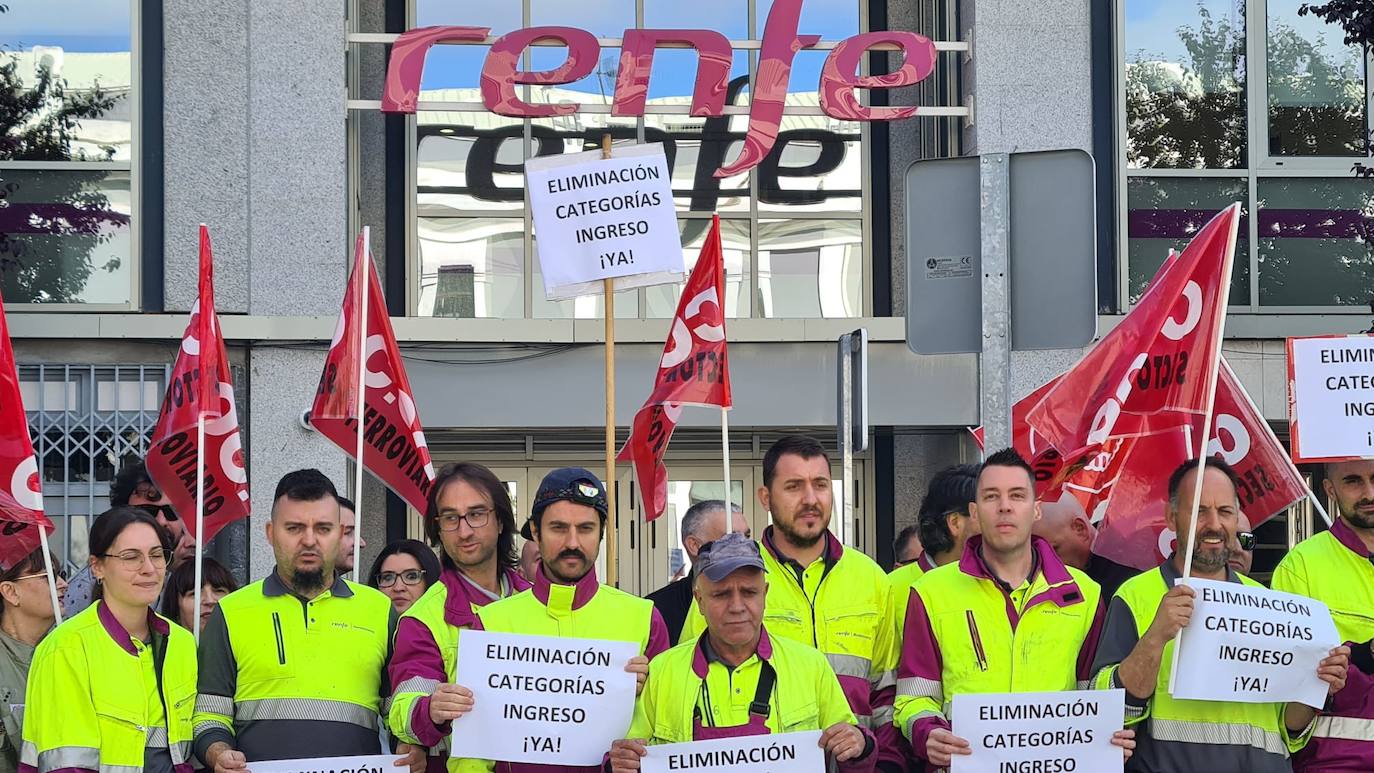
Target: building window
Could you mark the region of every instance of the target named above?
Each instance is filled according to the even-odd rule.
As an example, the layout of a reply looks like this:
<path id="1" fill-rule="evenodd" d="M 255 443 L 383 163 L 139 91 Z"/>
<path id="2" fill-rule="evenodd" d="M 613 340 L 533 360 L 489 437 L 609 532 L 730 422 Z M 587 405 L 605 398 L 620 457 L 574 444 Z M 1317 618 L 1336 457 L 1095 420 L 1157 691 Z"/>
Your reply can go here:
<path id="1" fill-rule="evenodd" d="M 1117 5 L 1119 53 L 1117 128 L 1125 166 L 1118 188 L 1122 242 L 1121 296 L 1134 303 L 1170 248 L 1180 248 L 1214 212 L 1237 200 L 1245 207 L 1230 294 L 1233 311 L 1364 311 L 1374 297 L 1374 180 L 1359 173 L 1374 165 L 1374 110 L 1371 98 L 1374 53 L 1343 44 L 1343 31 L 1314 16 L 1300 16 L 1301 0 L 1127 0 Z"/>
<path id="2" fill-rule="evenodd" d="M 134 208 L 138 183 L 135 143 L 138 107 L 134 69 L 137 3 L 127 0 L 66 0 L 61 3 L 12 1 L 0 15 L 0 289 L 7 304 L 77 305 L 93 309 L 129 309 L 137 302 L 137 232 Z"/>
<path id="3" fill-rule="evenodd" d="M 119 468 L 143 458 L 157 420 L 169 370 L 168 365 L 123 365 L 51 364 L 47 365 L 19 365 L 18 375 L 32 440 L 41 472 L 45 512 L 57 528 L 51 540 L 54 553 L 74 567 L 85 566 L 87 557 L 87 532 L 94 517 L 109 509 L 109 486 Z"/>
<path id="4" fill-rule="evenodd" d="M 665 144 L 688 269 L 695 261 L 712 214 L 720 213 L 727 279 L 727 313 L 732 317 L 860 317 L 866 313 L 869 294 L 864 126 L 827 117 L 818 110 L 816 87 L 828 50 L 803 50 L 794 59 L 789 98 L 774 151 L 753 170 L 720 180 L 712 172 L 739 153 L 749 118 L 742 113 L 707 119 L 687 115 L 697 72 L 696 52 L 661 48 L 655 52 L 644 117 L 616 117 L 589 110 L 549 119 L 508 119 L 483 110 L 478 81 L 487 50 L 482 45 L 439 45 L 429 52 L 422 78 L 418 112 L 408 120 L 413 181 L 409 275 L 410 313 L 422 316 L 554 319 L 601 317 L 604 299 L 596 295 L 558 303 L 544 299 L 538 244 L 524 196 L 523 165 L 529 158 L 599 147 L 603 133 L 611 133 L 616 143 L 659 142 Z M 430 0 L 409 0 L 407 26 L 450 25 L 490 26 L 494 35 L 534 25 L 566 25 L 588 30 L 599 38 L 619 39 L 627 28 L 708 28 L 735 42 L 760 39 L 772 0 L 699 0 L 690 4 L 645 0 L 600 0 L 580 5 L 557 0 L 530 0 L 477 4 Z M 619 64 L 619 48 L 607 44 L 592 75 L 568 85 L 527 87 L 526 100 L 535 103 L 569 101 L 599 106 L 611 103 Z M 832 43 L 863 31 L 863 0 L 806 0 L 800 28 Z M 622 291 L 615 300 L 616 317 L 669 317 L 675 311 L 680 285 Z M 734 46 L 726 104 L 747 109 L 758 57 L 757 48 Z M 523 53 L 522 69 L 548 69 L 565 61 L 566 48 L 535 46 Z M 377 88 L 355 81 L 352 94 L 369 97 Z M 360 125 L 369 120 L 353 110 L 350 118 Z M 355 44 L 358 61 L 370 55 Z M 354 32 L 368 28 L 365 18 Z"/>

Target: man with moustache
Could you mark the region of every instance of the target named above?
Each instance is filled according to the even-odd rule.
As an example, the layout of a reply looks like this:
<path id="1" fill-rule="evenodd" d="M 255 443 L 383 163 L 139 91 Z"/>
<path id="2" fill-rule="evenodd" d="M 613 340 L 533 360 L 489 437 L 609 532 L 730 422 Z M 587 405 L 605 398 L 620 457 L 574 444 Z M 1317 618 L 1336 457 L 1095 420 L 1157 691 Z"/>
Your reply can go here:
<path id="1" fill-rule="evenodd" d="M 1291 550 L 1273 573 L 1272 588 L 1318 599 L 1328 606 L 1340 636 L 1352 650 L 1346 688 L 1335 694 L 1327 708 L 1317 719 L 1311 742 L 1294 757 L 1294 770 L 1303 773 L 1352 773 L 1369 770 L 1374 763 L 1374 460 L 1357 460 L 1326 464 L 1323 486 L 1328 497 L 1337 502 L 1337 518 L 1328 531 L 1310 537 Z"/>
<path id="2" fill-rule="evenodd" d="M 1087 680 L 1101 622 L 1100 588 L 1080 570 L 1064 566 L 1047 541 L 1032 534 L 1032 525 L 1039 518 L 1032 468 L 1015 450 L 1005 449 L 989 455 L 976 476 L 969 514 L 978 522 L 979 534 L 969 539 L 959 560 L 933 569 L 916 581 L 908 597 L 895 719 L 916 754 L 935 768 L 949 767 L 953 756 L 971 754 L 968 741 L 954 734 L 948 716 L 953 697 L 962 694 L 1044 692 L 1074 690 Z M 1134 745 L 1131 731 L 1118 731 L 1112 740 L 1127 756 Z"/>
<path id="3" fill-rule="evenodd" d="M 832 665 L 859 725 L 872 731 L 878 742 L 877 767 L 882 770 L 903 770 L 907 759 L 892 723 L 897 649 L 887 576 L 873 560 L 857 550 L 845 548 L 829 529 L 834 499 L 829 458 L 818 440 L 802 436 L 787 436 L 774 443 L 763 457 L 763 484 L 757 491 L 758 502 L 771 514 L 772 524 L 762 534 L 763 557 L 770 577 L 763 620 L 770 634 L 818 648 Z M 684 628 L 684 640 L 698 638 L 707 627 L 704 618 L 695 605 Z"/>
<path id="4" fill-rule="evenodd" d="M 396 618 L 390 599 L 375 589 L 345 581 L 337 575 L 335 565 L 341 532 L 338 495 L 331 481 L 316 469 L 289 472 L 278 484 L 266 533 L 277 563 L 269 577 L 224 597 L 207 623 L 199 645 L 199 670 L 194 727 L 196 757 L 215 772 L 246 771 L 250 761 L 374 754 L 379 751 L 378 714 L 389 691 L 385 669 Z"/>
<path id="5" fill-rule="evenodd" d="M 429 748 L 428 768 L 433 771 L 458 770 L 463 761 L 447 754 L 452 721 L 472 706 L 473 696 L 469 689 L 455 683 L 457 647 L 462 630 L 478 626 L 477 609 L 531 587 L 515 569 L 515 519 L 509 495 L 499 478 L 483 465 L 465 462 L 441 468 L 430 489 L 424 529 L 432 545 L 440 546 L 442 571 L 438 581 L 400 617 L 393 654 L 388 671 L 395 689 L 387 721 L 399 740 Z"/>
<path id="6" fill-rule="evenodd" d="M 768 583 L 758 544 L 737 531 L 700 547 L 693 571 L 694 595 L 709 625 L 699 639 L 681 644 L 656 659 L 626 738 L 613 743 L 609 761 L 612 773 L 637 773 L 650 745 L 820 730 L 819 745 L 844 773 L 868 773 L 873 770 L 875 744 L 871 733 L 859 727 L 837 680 L 824 656 L 808 645 L 780 637 L 772 638 L 762 624 Z"/>
<path id="7" fill-rule="evenodd" d="M 581 468 L 559 468 L 545 476 L 535 495 L 529 522 L 530 538 L 539 545 L 541 559 L 532 588 L 477 609 L 481 627 L 488 631 L 532 635 L 634 642 L 641 652 L 626 665 L 626 670 L 636 673 L 642 690 L 650 659 L 670 647 L 667 629 L 652 603 L 598 582 L 594 565 L 606 527 L 608 508 L 606 492 L 596 474 Z M 498 762 L 494 766 L 504 773 L 540 770 L 543 766 L 522 763 Z M 559 766 L 564 773 L 596 773 L 600 766 L 578 767 Z M 455 708 L 461 714 L 471 707 L 470 697 L 464 706 Z"/>
<path id="8" fill-rule="evenodd" d="M 1128 769 L 1145 773 L 1193 773 L 1197 771 L 1246 771 L 1250 773 L 1286 773 L 1292 770 L 1290 755 L 1305 745 L 1315 723 L 1317 710 L 1299 703 L 1249 703 L 1174 699 L 1169 692 L 1174 639 L 1192 620 L 1195 590 L 1177 582 L 1183 576 L 1185 553 L 1175 552 L 1159 567 L 1125 581 L 1111 601 L 1094 664 L 1093 685 L 1099 689 L 1125 688 L 1126 725 L 1137 729 L 1138 747 Z M 1194 531 L 1195 548 L 1191 565 L 1191 577 L 1256 586 L 1260 584 L 1228 568 L 1230 545 L 1237 528 L 1239 508 L 1234 470 L 1218 457 L 1205 458 L 1195 522 L 1192 518 L 1199 463 L 1195 458 L 1179 466 L 1169 477 L 1166 523 L 1177 535 L 1182 546 Z M 1333 649 L 1318 667 L 1318 676 L 1329 685 L 1329 694 L 1336 695 L 1345 684 L 1350 649 L 1343 646 Z"/>

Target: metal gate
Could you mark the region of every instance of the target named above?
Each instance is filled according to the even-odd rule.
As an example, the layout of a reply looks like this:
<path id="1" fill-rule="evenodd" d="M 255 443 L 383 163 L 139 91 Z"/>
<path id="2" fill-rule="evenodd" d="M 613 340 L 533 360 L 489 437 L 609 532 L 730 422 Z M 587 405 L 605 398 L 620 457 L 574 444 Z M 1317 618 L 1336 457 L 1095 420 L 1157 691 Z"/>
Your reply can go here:
<path id="1" fill-rule="evenodd" d="M 51 545 L 60 558 L 72 566 L 84 565 L 88 559 L 87 536 L 91 518 L 109 508 L 109 488 L 113 477 L 123 464 L 142 460 L 157 421 L 160 403 L 171 367 L 167 365 L 20 364 L 18 372 L 30 430 L 42 477 L 45 512 L 57 528 Z"/>

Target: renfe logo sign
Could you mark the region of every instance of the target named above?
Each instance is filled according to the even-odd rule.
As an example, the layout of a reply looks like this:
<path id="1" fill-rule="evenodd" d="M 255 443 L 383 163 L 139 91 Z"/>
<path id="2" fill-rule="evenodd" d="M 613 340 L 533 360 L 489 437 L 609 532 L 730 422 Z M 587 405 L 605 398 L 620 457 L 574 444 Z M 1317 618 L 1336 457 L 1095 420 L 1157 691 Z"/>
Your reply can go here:
<path id="1" fill-rule="evenodd" d="M 493 41 L 481 72 L 480 91 L 487 110 L 508 117 L 535 118 L 572 114 L 580 108 L 576 103 L 532 104 L 518 98 L 518 85 L 560 85 L 574 82 L 592 74 L 600 56 L 600 44 L 591 32 L 571 27 L 539 26 L 510 32 Z M 934 72 L 936 45 L 926 37 L 905 31 L 875 31 L 856 35 L 837 43 L 824 62 L 818 87 L 820 108 L 826 115 L 846 121 L 898 120 L 916 115 L 920 107 L 865 107 L 859 101 L 853 89 L 897 88 L 916 84 Z M 696 49 L 699 65 L 689 115 L 700 117 L 723 116 L 732 52 L 728 39 L 717 31 L 682 29 L 626 29 L 610 114 L 617 116 L 643 116 L 655 49 L 666 45 Z M 739 157 L 716 170 L 714 177 L 725 178 L 751 169 L 766 157 L 778 137 L 793 60 L 798 51 L 817 45 L 821 36 L 797 33 L 803 0 L 774 0 L 762 36 L 756 80 L 753 86 L 747 133 Z M 395 40 L 387 72 L 381 108 L 384 112 L 415 113 L 424 63 L 428 50 L 438 42 L 482 42 L 489 36 L 490 27 L 433 26 L 412 29 Z M 543 71 L 517 70 L 520 54 L 533 43 L 551 40 L 567 47 L 567 60 L 555 69 Z M 863 76 L 856 74 L 863 55 L 871 48 L 884 44 L 898 47 L 904 57 L 900 70 L 887 75 Z"/>

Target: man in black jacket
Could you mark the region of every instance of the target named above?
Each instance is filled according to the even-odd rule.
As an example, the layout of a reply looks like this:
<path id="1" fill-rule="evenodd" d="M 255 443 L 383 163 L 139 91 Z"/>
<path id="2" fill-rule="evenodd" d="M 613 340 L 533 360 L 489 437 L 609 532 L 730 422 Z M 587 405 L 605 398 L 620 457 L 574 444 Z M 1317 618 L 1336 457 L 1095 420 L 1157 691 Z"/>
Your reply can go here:
<path id="1" fill-rule="evenodd" d="M 692 505 L 682 517 L 680 522 L 681 540 L 691 562 L 695 565 L 698 553 L 702 546 L 725 535 L 723 514 L 724 502 L 720 500 L 705 500 Z M 686 576 L 669 584 L 647 596 L 662 617 L 669 631 L 670 642 L 677 644 L 693 600 L 693 573 L 689 572 Z M 751 532 L 738 505 L 733 505 L 731 532 L 742 532 L 747 537 L 751 537 Z"/>

